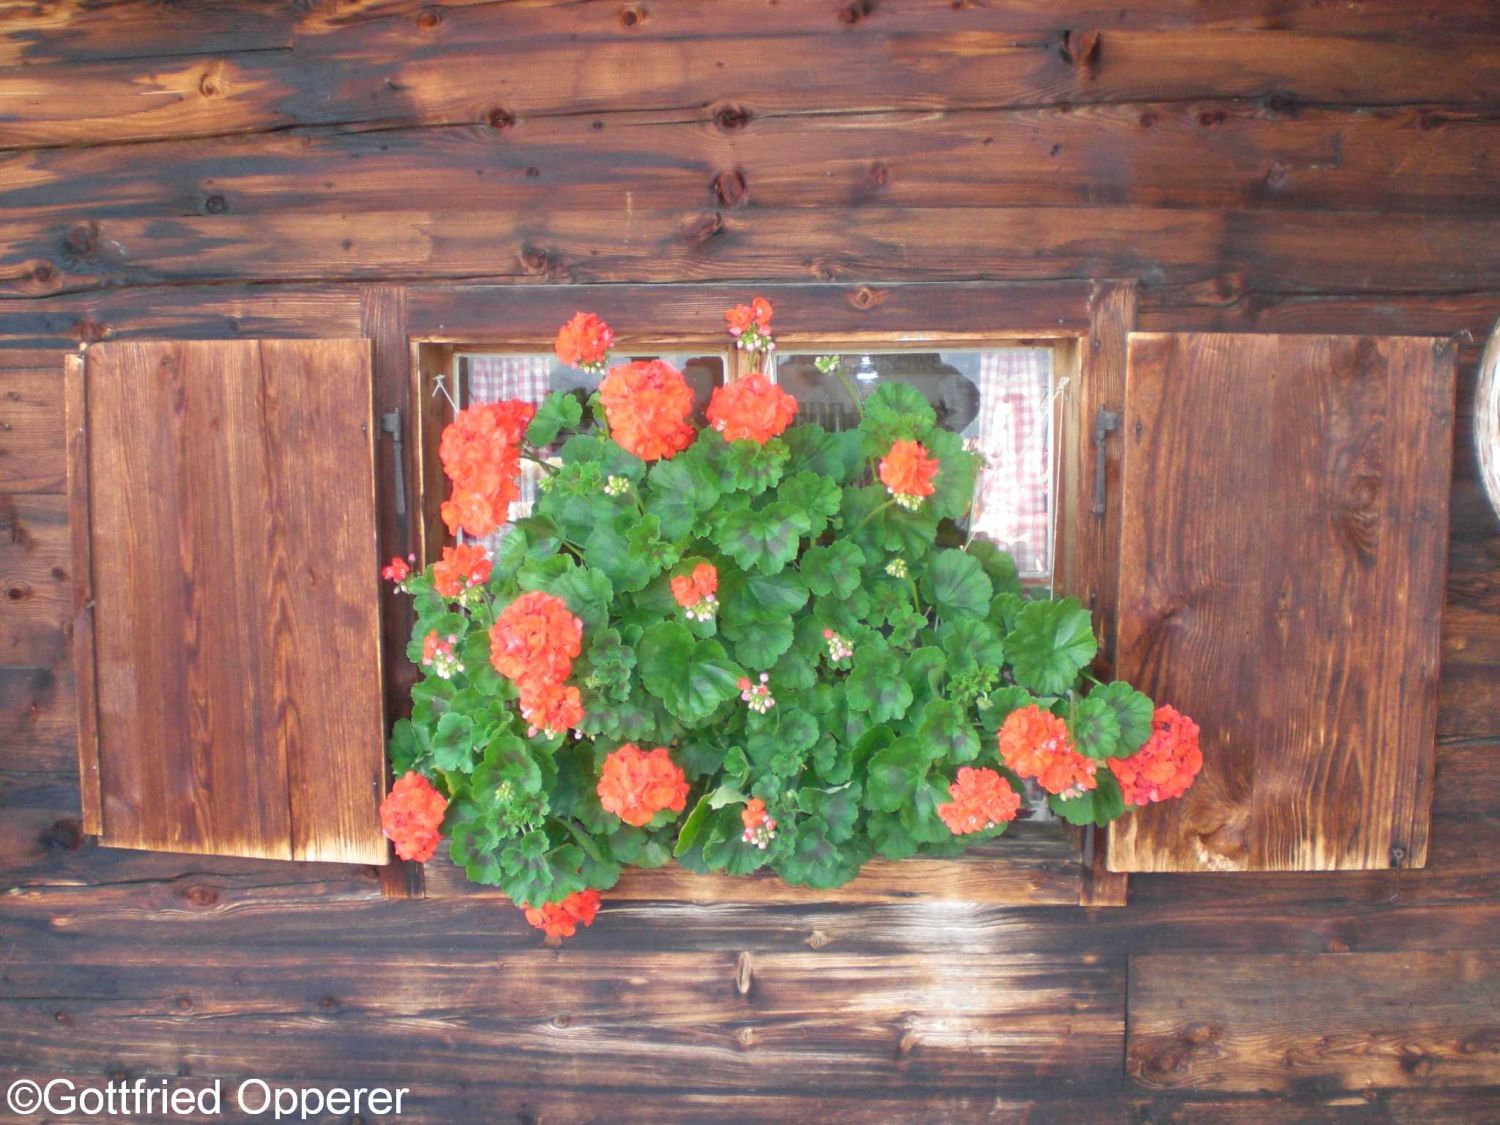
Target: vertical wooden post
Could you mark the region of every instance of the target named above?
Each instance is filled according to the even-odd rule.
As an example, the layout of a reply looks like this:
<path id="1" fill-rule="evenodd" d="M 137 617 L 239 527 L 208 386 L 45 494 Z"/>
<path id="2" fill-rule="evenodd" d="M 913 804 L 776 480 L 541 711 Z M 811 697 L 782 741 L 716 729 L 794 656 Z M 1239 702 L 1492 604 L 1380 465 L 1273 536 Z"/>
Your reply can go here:
<path id="1" fill-rule="evenodd" d="M 1102 409 L 1117 412 L 1123 409 L 1128 336 L 1136 321 L 1137 284 L 1130 280 L 1096 282 L 1090 297 L 1089 329 L 1078 363 L 1078 386 L 1064 398 L 1059 519 L 1062 530 L 1056 581 L 1060 592 L 1078 597 L 1090 610 L 1101 642 L 1095 670 L 1103 679 L 1112 674 L 1114 662 L 1120 531 L 1120 444 L 1117 436 L 1106 436 L 1102 445 L 1096 442 L 1096 424 Z M 1105 829 L 1086 829 L 1083 834 L 1084 879 L 1080 902 L 1092 906 L 1124 906 L 1129 877 L 1105 870 Z M 1103 479 L 1103 512 L 1095 512 L 1097 482 Z"/>

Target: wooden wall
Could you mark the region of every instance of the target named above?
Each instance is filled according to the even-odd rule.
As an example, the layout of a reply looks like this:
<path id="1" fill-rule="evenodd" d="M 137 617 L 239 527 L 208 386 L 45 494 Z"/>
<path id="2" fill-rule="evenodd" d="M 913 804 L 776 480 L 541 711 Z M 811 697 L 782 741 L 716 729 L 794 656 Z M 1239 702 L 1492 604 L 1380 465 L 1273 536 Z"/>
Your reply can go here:
<path id="1" fill-rule="evenodd" d="M 131 4 L 58 0 L 0 6 L 0 713 L 0 1079 L 43 1072 L 405 1083 L 415 1090 L 409 1121 L 744 1118 L 884 1120 L 1495 1120 L 1500 1108 L 1493 955 L 1500 917 L 1500 528 L 1477 487 L 1470 406 L 1479 344 L 1500 311 L 1500 8 L 1488 0 L 1142 0 L 541 0 Z M 121 337 L 402 336 L 411 310 L 441 324 L 461 285 L 744 282 L 845 284 L 850 318 L 886 299 L 920 303 L 926 282 L 1139 278 L 1142 328 L 1472 334 L 1462 353 L 1434 825 L 1428 868 L 1387 874 L 1137 877 L 1125 910 L 997 906 L 981 901 L 619 902 L 561 952 L 545 950 L 515 912 L 487 899 L 384 900 L 370 869 L 163 857 L 98 849 L 79 833 L 59 357 L 82 342 Z M 402 387 L 404 360 L 377 359 L 377 399 Z"/>

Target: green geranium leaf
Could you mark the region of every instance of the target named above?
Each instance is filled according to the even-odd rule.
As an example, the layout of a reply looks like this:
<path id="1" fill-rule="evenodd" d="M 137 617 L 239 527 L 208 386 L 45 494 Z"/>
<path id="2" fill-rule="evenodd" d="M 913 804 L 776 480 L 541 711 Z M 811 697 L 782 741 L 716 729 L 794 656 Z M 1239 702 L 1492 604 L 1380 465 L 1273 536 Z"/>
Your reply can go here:
<path id="1" fill-rule="evenodd" d="M 778 492 L 779 498 L 807 514 L 811 525 L 806 535 L 815 539 L 827 528 L 829 520 L 839 512 L 842 502 L 842 492 L 835 480 L 812 472 L 804 471 L 794 474 L 783 482 Z"/>
<path id="2" fill-rule="evenodd" d="M 607 625 L 609 609 L 613 598 L 613 588 L 607 575 L 596 569 L 572 565 L 548 585 L 547 592 L 562 598 L 574 614 L 582 621 L 586 631 L 603 629 Z"/>
<path id="3" fill-rule="evenodd" d="M 700 516 L 713 507 L 720 495 L 715 473 L 701 462 L 684 456 L 656 463 L 649 472 L 645 497 L 646 512 L 658 518 L 660 533 L 664 538 L 675 541 L 689 534 Z"/>
<path id="4" fill-rule="evenodd" d="M 740 440 L 722 445 L 718 458 L 721 469 L 721 482 L 727 487 L 757 495 L 774 486 L 781 480 L 790 452 L 784 442 L 774 438 L 762 444 L 747 440 Z"/>
<path id="5" fill-rule="evenodd" d="M 1096 774 L 1096 788 L 1079 797 L 1065 799 L 1055 796 L 1049 797 L 1049 805 L 1058 815 L 1071 824 L 1103 826 L 1123 815 L 1125 808 L 1122 792 L 1112 772 L 1102 767 Z"/>
<path id="6" fill-rule="evenodd" d="M 792 646 L 794 631 L 791 617 L 783 617 L 772 621 L 756 621 L 740 624 L 726 622 L 723 635 L 733 643 L 736 658 L 748 668 L 757 671 L 770 669 Z"/>
<path id="7" fill-rule="evenodd" d="M 809 589 L 816 595 L 833 595 L 846 599 L 860 586 L 861 570 L 865 563 L 865 557 L 858 547 L 846 540 L 837 540 L 832 545 L 811 547 L 803 555 L 799 567 Z"/>
<path id="8" fill-rule="evenodd" d="M 400 719 L 394 725 L 389 743 L 388 755 L 393 776 L 399 778 L 408 772 L 414 771 L 426 774 L 433 765 L 427 728 L 416 724 L 408 719 Z"/>
<path id="9" fill-rule="evenodd" d="M 851 709 L 868 713 L 873 722 L 879 723 L 901 718 L 912 704 L 913 694 L 910 684 L 901 677 L 900 663 L 888 649 L 871 643 L 856 648 L 855 663 L 846 685 L 848 705 Z"/>
<path id="10" fill-rule="evenodd" d="M 797 791 L 796 797 L 798 806 L 803 812 L 821 819 L 826 826 L 828 838 L 836 843 L 852 838 L 861 812 L 861 786 L 856 782 L 827 789 L 803 788 Z"/>
<path id="11" fill-rule="evenodd" d="M 931 405 L 918 389 L 904 383 L 883 382 L 865 398 L 860 430 L 865 436 L 865 452 L 871 456 L 884 456 L 896 440 L 914 440 L 925 443 L 936 423 L 936 415 Z"/>
<path id="12" fill-rule="evenodd" d="M 966 615 L 982 619 L 987 613 L 992 595 L 991 583 L 978 559 L 961 550 L 948 549 L 937 552 L 921 579 L 922 594 L 945 615 Z"/>
<path id="13" fill-rule="evenodd" d="M 809 531 L 811 522 L 807 514 L 779 500 L 762 509 L 743 509 L 730 513 L 722 522 L 717 538 L 719 546 L 743 569 L 769 575 L 781 570 L 796 557 L 800 546 L 800 537 Z"/>
<path id="14" fill-rule="evenodd" d="M 978 735 L 963 709 L 951 701 L 937 699 L 929 702 L 923 710 L 916 737 L 924 752 L 933 760 L 946 760 L 959 763 L 972 762 L 980 754 L 980 741 Z"/>
<path id="15" fill-rule="evenodd" d="M 1035 601 L 1026 603 L 1017 613 L 1015 627 L 1005 641 L 1017 682 L 1032 691 L 1044 695 L 1062 695 L 1072 686 L 1079 672 L 1093 660 L 1098 648 L 1090 615 L 1074 597 L 1058 601 Z"/>
<path id="16" fill-rule="evenodd" d="M 739 694 L 738 679 L 745 674 L 742 669 L 728 660 L 722 645 L 712 640 L 696 640 L 685 626 L 675 621 L 667 621 L 654 626 L 643 635 L 637 649 L 638 666 L 645 688 L 664 704 L 670 712 L 685 723 L 697 724 L 708 718 L 725 701 Z"/>
<path id="17" fill-rule="evenodd" d="M 1011 593 L 1019 595 L 1022 589 L 1017 566 L 1012 556 L 987 540 L 976 538 L 965 547 L 969 554 L 979 560 L 997 593 Z"/>
<path id="18" fill-rule="evenodd" d="M 906 859 L 918 853 L 919 845 L 910 832 L 900 813 L 872 812 L 869 816 L 867 828 L 872 845 L 878 854 L 890 859 Z"/>
<path id="19" fill-rule="evenodd" d="M 864 802 L 867 808 L 883 811 L 897 811 L 910 802 L 917 786 L 929 768 L 930 759 L 915 738 L 908 737 L 898 739 L 869 758 L 865 785 Z"/>
<path id="20" fill-rule="evenodd" d="M 1100 701 L 1110 707 L 1119 723 L 1119 746 L 1114 756 L 1128 756 L 1141 748 L 1152 734 L 1155 706 L 1151 699 L 1124 682 L 1117 681 L 1095 688 L 1088 697 L 1089 701 Z"/>
<path id="21" fill-rule="evenodd" d="M 533 446 L 542 447 L 551 444 L 562 429 L 576 429 L 582 422 L 582 405 L 578 397 L 572 392 L 552 392 L 543 400 L 527 430 L 527 439 Z"/>
<path id="22" fill-rule="evenodd" d="M 789 884 L 820 888 L 830 888 L 843 885 L 856 877 L 865 857 L 864 850 L 851 840 L 842 845 L 836 842 L 828 824 L 819 817 L 806 817 L 797 824 L 790 854 L 776 865 L 777 873 Z"/>
<path id="23" fill-rule="evenodd" d="M 472 720 L 466 715 L 449 712 L 440 717 L 430 744 L 433 762 L 437 769 L 447 773 L 469 773 L 474 767 L 473 743 L 474 727 Z"/>
<path id="24" fill-rule="evenodd" d="M 1121 731 L 1118 717 L 1109 703 L 1095 695 L 1075 701 L 1068 716 L 1068 728 L 1078 751 L 1088 757 L 1098 760 L 1119 755 L 1121 740 Z"/>
<path id="25" fill-rule="evenodd" d="M 934 481 L 935 492 L 926 502 L 938 517 L 956 520 L 963 518 L 968 512 L 973 502 L 975 481 L 979 462 L 978 456 L 963 449 L 963 439 L 957 434 L 946 430 L 934 429 L 925 443 L 930 455 L 940 461 L 940 470 Z"/>
<path id="26" fill-rule="evenodd" d="M 501 873 L 500 886 L 515 903 L 536 906 L 557 901 L 585 888 L 580 870 L 585 858 L 583 850 L 574 844 L 552 847 L 544 831 L 536 830 L 504 847 L 499 854 Z"/>
<path id="27" fill-rule="evenodd" d="M 719 594 L 724 618 L 738 622 L 787 620 L 806 604 L 809 595 L 806 583 L 795 570 L 789 569 L 772 574 L 745 574 L 732 568 L 721 573 Z"/>

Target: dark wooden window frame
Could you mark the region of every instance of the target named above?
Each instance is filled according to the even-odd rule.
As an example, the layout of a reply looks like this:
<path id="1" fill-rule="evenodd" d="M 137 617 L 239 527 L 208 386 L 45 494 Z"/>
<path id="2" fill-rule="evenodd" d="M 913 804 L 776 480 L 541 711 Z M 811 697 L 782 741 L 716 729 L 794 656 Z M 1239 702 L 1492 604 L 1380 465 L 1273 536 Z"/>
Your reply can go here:
<path id="1" fill-rule="evenodd" d="M 438 377 L 450 378 L 456 353 L 481 349 L 550 351 L 557 327 L 580 308 L 597 313 L 630 337 L 633 350 L 701 347 L 714 340 L 726 308 L 758 292 L 776 304 L 776 331 L 783 348 L 810 341 L 909 346 L 936 339 L 950 346 L 1022 339 L 1051 342 L 1065 351 L 1077 386 L 1059 398 L 1057 426 L 1059 455 L 1057 532 L 1053 580 L 1058 592 L 1079 597 L 1093 612 L 1102 637 L 1100 664 L 1106 673 L 1112 658 L 1113 580 L 1118 548 L 1118 451 L 1112 442 L 1103 448 L 1106 508 L 1102 516 L 1093 512 L 1098 447 L 1092 442 L 1093 420 L 1100 407 L 1117 410 L 1122 406 L 1127 336 L 1136 322 L 1136 287 L 1133 281 L 1062 281 L 1015 283 L 984 282 L 848 286 L 831 284 L 759 286 L 467 286 L 409 291 L 406 298 L 413 512 L 411 543 L 420 563 L 436 557 L 448 535 L 437 512 L 447 489 L 435 449 L 452 408 L 434 389 Z M 1098 834 L 1039 824 L 957 860 L 873 861 L 845 894 L 859 900 L 909 895 L 915 890 L 996 905 L 1124 905 L 1127 878 L 1104 870 Z M 775 882 L 692 875 L 670 866 L 664 870 L 628 872 L 615 894 L 625 897 L 703 901 L 800 901 L 807 893 Z M 436 870 L 424 876 L 458 890 L 462 875 Z M 406 886 L 415 891 L 416 873 L 407 873 Z"/>

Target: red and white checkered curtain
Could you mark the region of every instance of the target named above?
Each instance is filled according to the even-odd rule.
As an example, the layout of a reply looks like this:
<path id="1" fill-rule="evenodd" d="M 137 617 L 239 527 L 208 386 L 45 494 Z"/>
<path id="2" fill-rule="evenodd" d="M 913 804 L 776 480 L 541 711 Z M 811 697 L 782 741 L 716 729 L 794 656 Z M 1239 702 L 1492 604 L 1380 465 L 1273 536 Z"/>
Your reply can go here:
<path id="1" fill-rule="evenodd" d="M 551 355 L 485 355 L 468 357 L 467 404 L 520 400 L 540 405 L 549 392 L 552 370 L 556 361 Z M 510 515 L 512 520 L 523 518 L 531 512 L 535 500 L 539 467 L 531 462 L 522 460 L 519 487 L 521 497 L 511 505 Z M 507 528 L 503 526 L 495 534 L 479 541 L 493 554 L 505 536 Z"/>
<path id="2" fill-rule="evenodd" d="M 985 459 L 971 523 L 973 534 L 991 540 L 1012 554 L 1022 574 L 1049 574 L 1051 569 L 1052 429 L 1052 354 L 1048 349 L 1015 348 L 987 351 L 980 357 L 980 428 L 975 446 Z"/>

